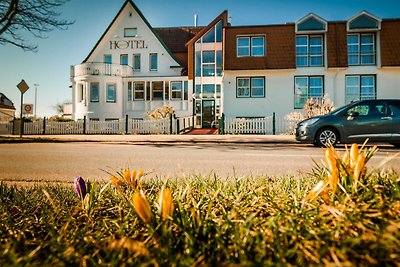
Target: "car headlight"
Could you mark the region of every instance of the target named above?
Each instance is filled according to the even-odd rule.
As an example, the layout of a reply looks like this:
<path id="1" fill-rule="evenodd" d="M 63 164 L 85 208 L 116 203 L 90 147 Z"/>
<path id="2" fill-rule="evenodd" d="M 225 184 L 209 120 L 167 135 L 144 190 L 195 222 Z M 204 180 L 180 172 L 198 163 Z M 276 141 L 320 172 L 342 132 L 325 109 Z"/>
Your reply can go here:
<path id="1" fill-rule="evenodd" d="M 303 126 L 309 126 L 315 123 L 320 119 L 318 118 L 312 118 L 303 122 L 302 123 Z"/>

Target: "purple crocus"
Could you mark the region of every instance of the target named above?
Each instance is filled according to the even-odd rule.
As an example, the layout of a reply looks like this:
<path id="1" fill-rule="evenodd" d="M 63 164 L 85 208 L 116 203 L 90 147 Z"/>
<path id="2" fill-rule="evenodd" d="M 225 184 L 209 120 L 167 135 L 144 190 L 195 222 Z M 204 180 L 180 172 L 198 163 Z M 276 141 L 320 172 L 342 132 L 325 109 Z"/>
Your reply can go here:
<path id="1" fill-rule="evenodd" d="M 75 189 L 79 198 L 82 199 L 84 199 L 87 192 L 86 188 L 86 184 L 83 178 L 79 176 L 77 176 L 76 178 L 75 176 L 74 183 Z"/>

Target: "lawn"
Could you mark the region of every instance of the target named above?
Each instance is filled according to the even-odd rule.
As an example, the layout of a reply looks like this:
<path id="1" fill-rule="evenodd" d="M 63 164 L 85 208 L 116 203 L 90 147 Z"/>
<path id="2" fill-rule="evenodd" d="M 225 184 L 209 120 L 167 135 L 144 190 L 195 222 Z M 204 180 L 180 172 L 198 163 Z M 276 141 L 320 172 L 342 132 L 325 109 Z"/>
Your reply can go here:
<path id="1" fill-rule="evenodd" d="M 158 178 L 131 170 L 122 170 L 111 175 L 108 183 L 87 182 L 83 179 L 71 179 L 71 185 L 10 186 L 0 182 L 0 266 L 181 266 L 310 266 L 314 265 L 335 266 L 400 266 L 400 178 L 396 173 L 384 172 L 367 173 L 363 163 L 362 169 L 357 164 L 363 157 L 358 157 L 354 164 L 344 156 L 332 150 L 325 155 L 325 165 L 317 166 L 309 175 L 278 177 L 220 177 L 211 175 L 206 177 L 177 177 L 173 179 Z M 359 154 L 364 156 L 364 164 L 374 152 L 359 150 Z"/>

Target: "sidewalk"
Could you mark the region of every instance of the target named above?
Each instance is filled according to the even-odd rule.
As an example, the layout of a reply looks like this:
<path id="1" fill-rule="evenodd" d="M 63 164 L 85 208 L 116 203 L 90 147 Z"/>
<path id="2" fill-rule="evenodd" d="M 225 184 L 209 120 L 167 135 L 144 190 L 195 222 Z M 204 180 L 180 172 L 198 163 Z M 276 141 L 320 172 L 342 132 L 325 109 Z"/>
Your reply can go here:
<path id="1" fill-rule="evenodd" d="M 73 142 L 105 142 L 128 143 L 287 143 L 298 143 L 295 139 L 294 135 L 23 135 L 24 140 L 40 141 Z M 18 135 L 0 135 L 0 137 L 12 138 L 14 140 L 20 139 Z"/>

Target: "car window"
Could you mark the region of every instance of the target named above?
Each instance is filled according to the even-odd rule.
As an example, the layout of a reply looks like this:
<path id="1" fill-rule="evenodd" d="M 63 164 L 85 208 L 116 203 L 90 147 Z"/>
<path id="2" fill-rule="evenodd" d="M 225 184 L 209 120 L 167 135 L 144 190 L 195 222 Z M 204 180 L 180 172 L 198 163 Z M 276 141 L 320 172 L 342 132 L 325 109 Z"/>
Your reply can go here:
<path id="1" fill-rule="evenodd" d="M 388 114 L 387 107 L 384 103 L 380 102 L 376 103 L 374 103 L 357 105 L 349 109 L 346 114 L 349 115 L 354 112 L 358 112 L 358 116 L 383 116 L 387 114 Z"/>
<path id="2" fill-rule="evenodd" d="M 391 102 L 389 103 L 390 107 L 390 111 L 391 110 L 393 115 L 400 115 L 400 103 L 395 102 Z"/>
<path id="3" fill-rule="evenodd" d="M 368 105 L 364 104 L 362 105 L 358 105 L 354 106 L 351 108 L 347 110 L 346 115 L 348 116 L 352 113 L 357 112 L 359 116 L 366 116 L 369 112 L 370 109 Z"/>

